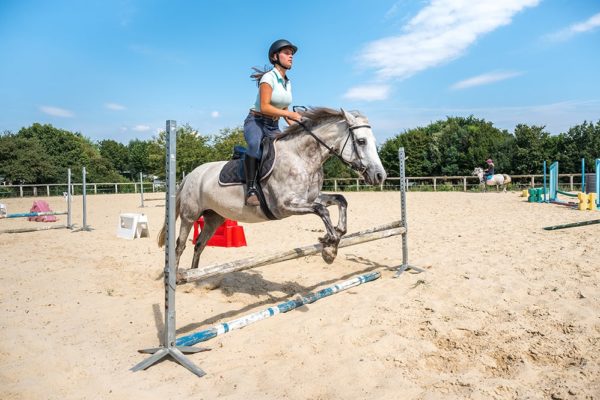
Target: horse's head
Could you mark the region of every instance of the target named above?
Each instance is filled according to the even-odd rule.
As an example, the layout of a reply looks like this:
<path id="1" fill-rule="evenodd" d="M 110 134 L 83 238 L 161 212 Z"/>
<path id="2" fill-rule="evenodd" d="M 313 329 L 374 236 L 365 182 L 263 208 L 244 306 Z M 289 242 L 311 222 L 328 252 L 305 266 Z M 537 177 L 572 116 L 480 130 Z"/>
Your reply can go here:
<path id="1" fill-rule="evenodd" d="M 480 167 L 475 167 L 472 173 L 473 176 L 478 176 L 480 180 L 480 182 L 483 181 L 483 169 Z"/>
<path id="2" fill-rule="evenodd" d="M 312 107 L 300 112 L 304 118 L 296 124 L 289 126 L 284 133 L 284 137 L 295 138 L 299 133 L 308 134 L 319 144 L 322 153 L 321 164 L 331 155 L 335 155 L 361 175 L 369 185 L 382 184 L 387 176 L 380 159 L 377 151 L 375 139 L 367 118 L 359 112 L 348 112 L 322 107 Z"/>
<path id="3" fill-rule="evenodd" d="M 355 171 L 359 172 L 368 184 L 373 185 L 380 184 L 384 182 L 387 176 L 377 152 L 376 141 L 367 118 L 358 112 L 349 112 L 342 110 L 347 126 L 347 137 L 341 149 L 341 156 Z"/>

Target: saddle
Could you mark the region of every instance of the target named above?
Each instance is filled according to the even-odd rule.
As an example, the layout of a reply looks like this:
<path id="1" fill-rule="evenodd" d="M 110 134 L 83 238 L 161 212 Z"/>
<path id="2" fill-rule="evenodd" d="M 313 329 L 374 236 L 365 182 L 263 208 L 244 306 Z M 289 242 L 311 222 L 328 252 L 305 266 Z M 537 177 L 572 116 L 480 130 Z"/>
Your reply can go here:
<path id="1" fill-rule="evenodd" d="M 256 187 L 261 209 L 266 216 L 271 220 L 277 219 L 270 210 L 265 199 L 262 186 L 268 179 L 272 172 L 276 156 L 276 150 L 274 144 L 276 138 L 264 137 L 261 142 L 262 154 L 258 169 L 258 177 L 256 181 Z M 219 176 L 219 185 L 224 186 L 242 185 L 246 183 L 244 167 L 244 160 L 246 149 L 240 146 L 236 146 L 231 160 L 226 163 L 221 170 Z"/>
<path id="2" fill-rule="evenodd" d="M 219 176 L 219 185 L 224 186 L 241 185 L 246 183 L 244 167 L 244 160 L 246 149 L 240 146 L 236 146 L 231 160 L 226 163 L 221 170 Z M 274 144 L 274 138 L 264 137 L 261 142 L 262 154 L 258 170 L 259 179 L 257 179 L 257 186 L 260 186 L 262 181 L 266 181 L 272 172 L 276 156 L 276 152 Z"/>

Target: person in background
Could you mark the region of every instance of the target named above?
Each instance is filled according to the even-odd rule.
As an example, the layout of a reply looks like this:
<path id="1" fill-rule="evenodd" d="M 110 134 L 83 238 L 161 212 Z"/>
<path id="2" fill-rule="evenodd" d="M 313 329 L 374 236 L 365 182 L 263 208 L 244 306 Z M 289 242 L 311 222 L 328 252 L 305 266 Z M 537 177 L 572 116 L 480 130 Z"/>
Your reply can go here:
<path id="1" fill-rule="evenodd" d="M 255 72 L 251 77 L 256 80 L 259 90 L 254 104 L 250 109 L 249 113 L 244 123 L 244 136 L 248 146 L 244 161 L 247 188 L 245 204 L 251 206 L 259 206 L 259 201 L 256 189 L 257 170 L 261 157 L 261 143 L 263 136 L 274 136 L 280 132 L 279 119 L 284 118 L 288 124 L 301 119 L 301 114 L 287 109 L 292 102 L 292 87 L 287 72 L 292 68 L 293 58 L 298 48 L 287 40 L 281 39 L 272 43 L 268 52 L 268 59 L 273 66 L 272 70 L 264 71 L 254 68 Z"/>
<path id="2" fill-rule="evenodd" d="M 486 162 L 488 167 L 484 172 L 486 180 L 490 180 L 493 176 L 495 173 L 495 167 L 492 159 L 487 159 Z"/>

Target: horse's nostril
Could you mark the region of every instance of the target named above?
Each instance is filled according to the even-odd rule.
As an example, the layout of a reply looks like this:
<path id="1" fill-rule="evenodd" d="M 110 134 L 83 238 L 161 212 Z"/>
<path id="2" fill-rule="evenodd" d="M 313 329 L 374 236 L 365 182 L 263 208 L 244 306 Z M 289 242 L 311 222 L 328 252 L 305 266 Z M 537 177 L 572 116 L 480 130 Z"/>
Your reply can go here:
<path id="1" fill-rule="evenodd" d="M 379 173 L 376 174 L 377 179 L 378 181 L 382 181 L 383 179 L 383 174 L 379 172 Z"/>

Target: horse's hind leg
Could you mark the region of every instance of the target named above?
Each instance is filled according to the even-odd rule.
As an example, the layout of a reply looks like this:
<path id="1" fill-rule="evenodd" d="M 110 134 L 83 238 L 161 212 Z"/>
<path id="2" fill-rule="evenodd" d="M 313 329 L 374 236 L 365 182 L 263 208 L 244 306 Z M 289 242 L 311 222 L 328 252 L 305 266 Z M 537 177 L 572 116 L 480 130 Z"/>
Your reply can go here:
<path id="1" fill-rule="evenodd" d="M 195 221 L 185 217 L 185 216 L 181 215 L 181 219 L 179 235 L 176 242 L 176 265 L 178 270 L 180 258 L 186 247 L 186 242 L 190 231 L 192 226 Z"/>
<path id="2" fill-rule="evenodd" d="M 196 242 L 194 249 L 194 254 L 191 267 L 193 269 L 198 268 L 199 260 L 201 254 L 206 246 L 207 243 L 214 234 L 217 228 L 225 222 L 225 218 L 211 210 L 208 210 L 203 213 L 204 221 L 204 226 L 199 235 Z"/>

